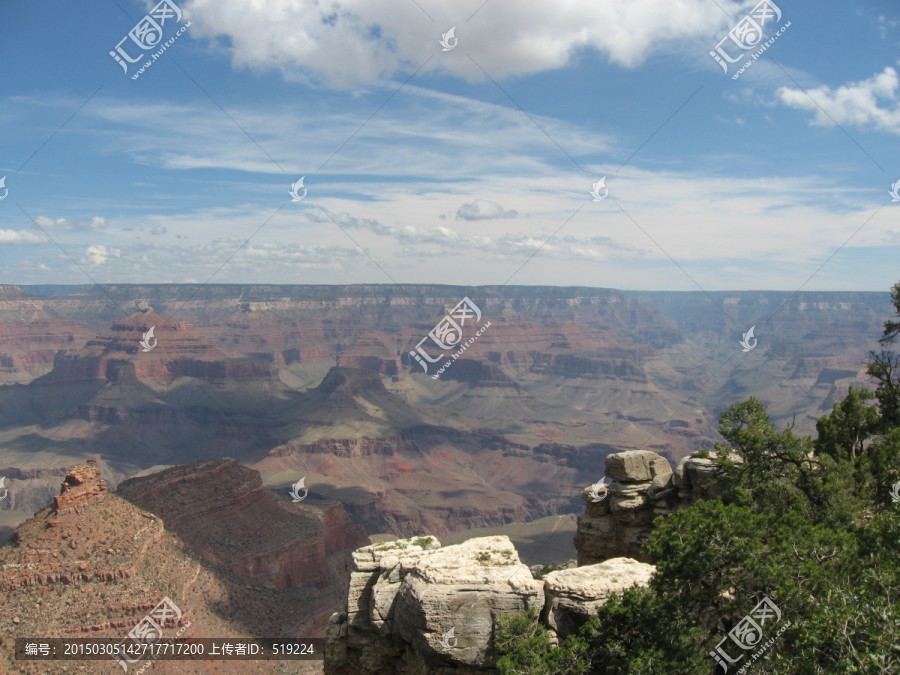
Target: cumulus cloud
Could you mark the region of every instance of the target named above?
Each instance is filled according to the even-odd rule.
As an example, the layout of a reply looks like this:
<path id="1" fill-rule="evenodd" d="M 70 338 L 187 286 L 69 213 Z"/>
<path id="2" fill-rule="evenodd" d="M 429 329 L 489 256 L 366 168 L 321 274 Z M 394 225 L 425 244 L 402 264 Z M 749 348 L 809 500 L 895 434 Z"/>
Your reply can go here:
<path id="1" fill-rule="evenodd" d="M 814 113 L 813 125 L 822 126 L 836 124 L 870 127 L 900 135 L 900 102 L 897 97 L 900 80 L 897 72 L 891 67 L 886 67 L 883 71 L 868 79 L 833 88 L 826 86 L 810 89 L 805 93 L 798 89 L 783 86 L 777 90 L 778 99 L 787 106 Z"/>
<path id="2" fill-rule="evenodd" d="M 46 238 L 24 230 L 12 230 L 0 229 L 0 243 L 5 244 L 35 244 L 46 243 Z"/>
<path id="3" fill-rule="evenodd" d="M 105 263 L 109 260 L 110 256 L 116 257 L 120 257 L 120 251 L 117 249 L 108 249 L 102 245 L 97 245 L 95 246 L 88 246 L 86 250 L 87 259 L 94 265 L 100 265 Z"/>
<path id="4" fill-rule="evenodd" d="M 456 212 L 456 218 L 466 220 L 481 220 L 511 218 L 518 215 L 517 211 L 513 210 L 504 210 L 502 206 L 496 202 L 479 199 L 473 202 L 462 205 Z"/>
<path id="5" fill-rule="evenodd" d="M 152 235 L 159 235 L 164 234 L 168 231 L 166 227 L 161 225 L 156 225 L 151 228 L 150 233 Z"/>
<path id="6" fill-rule="evenodd" d="M 483 68 L 495 78 L 541 72 L 564 67 L 578 50 L 594 49 L 621 66 L 634 67 L 666 47 L 688 49 L 686 43 L 713 37 L 733 21 L 743 3 L 720 0 L 573 0 L 561 3 L 510 0 L 432 0 L 419 6 L 409 0 L 268 0 L 264 3 L 241 0 L 193 0 L 185 6 L 192 22 L 191 36 L 213 40 L 230 52 L 235 67 L 259 70 L 279 69 L 287 79 L 323 81 L 338 88 L 349 88 L 423 67 L 421 72 L 444 72 L 473 82 L 486 80 Z M 459 47 L 444 55 L 439 50 L 440 35 L 454 25 Z"/>
<path id="7" fill-rule="evenodd" d="M 104 217 L 95 216 L 86 221 L 75 221 L 65 218 L 52 219 L 44 216 L 39 216 L 35 218 L 35 223 L 44 229 L 53 230 L 97 230 L 107 228 L 107 222 Z"/>

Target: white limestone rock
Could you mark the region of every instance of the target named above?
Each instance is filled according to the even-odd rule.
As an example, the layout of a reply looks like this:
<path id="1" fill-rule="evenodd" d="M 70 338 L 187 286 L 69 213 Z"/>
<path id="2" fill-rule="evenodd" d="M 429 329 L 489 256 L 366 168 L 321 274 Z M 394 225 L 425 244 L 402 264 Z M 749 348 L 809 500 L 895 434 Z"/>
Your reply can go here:
<path id="1" fill-rule="evenodd" d="M 542 620 L 562 638 L 576 631 L 615 592 L 621 592 L 633 586 L 647 586 L 655 570 L 655 566 L 624 557 L 607 560 L 601 563 L 548 573 L 544 578 L 545 601 Z"/>

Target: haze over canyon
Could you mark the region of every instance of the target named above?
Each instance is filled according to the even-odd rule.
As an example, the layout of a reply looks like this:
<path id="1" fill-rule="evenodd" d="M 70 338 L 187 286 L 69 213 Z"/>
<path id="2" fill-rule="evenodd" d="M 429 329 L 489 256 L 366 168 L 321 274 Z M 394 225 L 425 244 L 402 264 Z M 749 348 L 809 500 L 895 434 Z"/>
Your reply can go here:
<path id="1" fill-rule="evenodd" d="M 196 602 L 198 623 L 223 633 L 323 634 L 329 616 L 346 600 L 350 552 L 371 542 L 430 534 L 452 544 L 479 534 L 509 534 L 526 565 L 557 564 L 576 557 L 572 541 L 585 487 L 602 478 L 608 454 L 649 449 L 676 464 L 691 452 L 717 442 L 717 413 L 752 395 L 765 402 L 775 421 L 805 433 L 853 385 L 866 384 L 864 360 L 891 308 L 886 294 L 859 292 L 631 292 L 583 287 L 328 286 L 116 285 L 102 287 L 40 286 L 0 288 L 0 469 L 9 493 L 0 506 L 4 539 L 22 524 L 15 536 L 33 552 L 4 562 L 2 581 L 9 592 L 30 593 L 70 577 L 53 555 L 54 547 L 111 551 L 108 561 L 85 555 L 84 579 L 148 582 L 146 555 L 200 584 L 180 589 Z M 466 297 L 481 315 L 468 314 L 460 344 L 468 345 L 437 379 L 415 357 L 418 344 Z M 57 629 L 71 632 L 99 630 L 84 597 L 70 600 Z M 253 588 L 252 618 L 229 615 L 227 598 L 243 597 Z M 59 510 L 67 485 L 93 499 Z M 302 477 L 309 495 L 293 503 L 288 489 Z M 139 610 L 120 600 L 123 626 Z M 35 512 L 49 523 L 44 530 L 28 520 Z M 103 517 L 105 532 L 89 532 L 96 517 Z M 39 575 L 20 571 L 31 563 L 45 566 Z M 754 348 L 740 343 L 752 326 Z M 136 545 L 150 533 L 152 550 Z"/>

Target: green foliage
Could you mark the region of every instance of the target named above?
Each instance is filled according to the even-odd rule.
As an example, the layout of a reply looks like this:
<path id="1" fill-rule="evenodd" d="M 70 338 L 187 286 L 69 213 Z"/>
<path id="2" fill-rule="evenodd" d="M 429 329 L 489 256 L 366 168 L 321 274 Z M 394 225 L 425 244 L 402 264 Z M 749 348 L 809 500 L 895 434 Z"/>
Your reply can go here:
<path id="1" fill-rule="evenodd" d="M 501 655 L 496 664 L 499 675 L 578 675 L 589 671 L 590 660 L 587 641 L 573 637 L 567 644 L 559 648 L 551 648 L 550 632 L 539 623 L 536 611 L 532 609 L 514 616 L 500 618 L 494 635 L 494 645 Z"/>
<path id="2" fill-rule="evenodd" d="M 884 332 L 880 342 L 884 345 L 892 343 L 898 337 L 900 337 L 900 321 L 893 321 L 889 320 L 884 323 Z M 895 310 L 895 314 L 900 318 L 900 281 L 892 286 L 891 293 L 891 300 Z"/>
<path id="3" fill-rule="evenodd" d="M 871 351 L 867 369 L 867 373 L 875 379 L 878 383 L 875 393 L 878 402 L 881 425 L 880 430 L 884 431 L 900 425 L 900 356 L 889 350 L 883 350 L 877 353 Z"/>
<path id="4" fill-rule="evenodd" d="M 815 450 L 817 454 L 826 454 L 836 459 L 853 460 L 863 454 L 865 442 L 876 432 L 880 421 L 877 410 L 865 403 L 875 398 L 874 394 L 866 389 L 855 389 L 851 387 L 846 398 L 837 404 L 831 412 L 820 419 L 816 425 L 818 438 L 815 442 Z"/>
<path id="5" fill-rule="evenodd" d="M 900 425 L 900 356 L 887 349 L 883 349 L 879 352 L 870 352 L 867 373 L 879 383 L 874 394 L 878 402 L 881 421 L 881 431 L 886 432 Z M 884 332 L 879 342 L 885 347 L 892 344 L 900 335 L 900 321 L 893 321 L 889 320 L 884 323 Z M 900 318 L 900 282 L 892 286 L 891 297 L 896 315 Z"/>
<path id="6" fill-rule="evenodd" d="M 614 594 L 582 628 L 578 635 L 566 639 L 562 644 L 565 649 L 570 643 L 590 645 L 591 669 L 581 672 L 642 674 L 647 673 L 705 673 L 709 671 L 710 664 L 703 646 L 704 631 L 693 625 L 685 608 L 672 603 L 673 595 L 644 588 L 632 588 L 621 594 Z M 660 617 L 665 617 L 664 623 L 660 623 Z"/>
<path id="7" fill-rule="evenodd" d="M 888 506 L 892 500 L 890 495 L 891 489 L 900 479 L 900 426 L 881 437 L 868 448 L 866 453 L 861 459 L 859 472 L 872 494 L 872 498 L 879 506 Z"/>

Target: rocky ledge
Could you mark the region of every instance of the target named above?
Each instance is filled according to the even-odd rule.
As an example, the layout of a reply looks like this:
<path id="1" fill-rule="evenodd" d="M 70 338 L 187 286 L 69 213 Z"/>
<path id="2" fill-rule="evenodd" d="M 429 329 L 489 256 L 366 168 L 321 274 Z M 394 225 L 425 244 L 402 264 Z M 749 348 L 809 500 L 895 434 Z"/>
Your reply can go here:
<path id="1" fill-rule="evenodd" d="M 458 545 L 442 547 L 434 536 L 425 536 L 363 547 L 354 552 L 347 607 L 332 616 L 326 634 L 325 675 L 368 675 L 378 673 L 395 673 L 403 675 L 458 675 L 491 672 L 497 656 L 492 644 L 498 619 L 529 609 L 539 610 L 542 622 L 563 637 L 582 624 L 610 594 L 636 584 L 646 585 L 655 567 L 625 557 L 590 566 L 563 570 L 548 574 L 544 580 L 535 580 L 506 535 L 473 539 Z"/>

